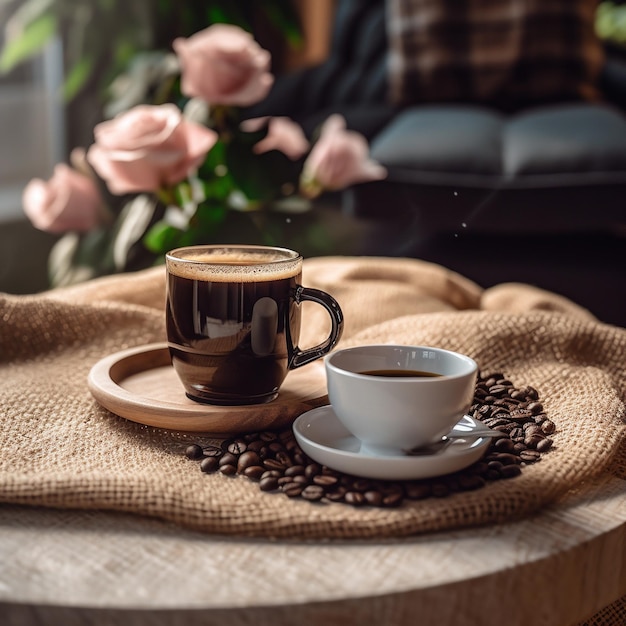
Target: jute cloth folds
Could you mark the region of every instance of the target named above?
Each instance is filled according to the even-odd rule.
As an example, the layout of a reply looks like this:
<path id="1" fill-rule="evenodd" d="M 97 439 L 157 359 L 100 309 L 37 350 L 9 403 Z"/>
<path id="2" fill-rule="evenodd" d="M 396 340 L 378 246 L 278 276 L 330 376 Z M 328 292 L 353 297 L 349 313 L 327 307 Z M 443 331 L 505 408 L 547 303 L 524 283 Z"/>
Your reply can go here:
<path id="1" fill-rule="evenodd" d="M 405 503 L 397 509 L 358 508 L 343 504 L 314 504 L 301 500 L 290 500 L 280 493 L 264 493 L 247 478 L 204 474 L 181 453 L 190 438 L 125 420 L 103 409 L 90 394 L 86 381 L 90 368 L 102 357 L 126 348 L 164 340 L 164 269 L 157 268 L 133 274 L 103 278 L 77 286 L 30 296 L 0 295 L 0 496 L 1 502 L 68 508 L 91 508 L 124 511 L 167 519 L 181 525 L 213 533 L 300 538 L 384 538 L 517 519 L 553 502 L 579 483 L 609 470 L 626 477 L 623 448 L 626 384 L 624 365 L 626 330 L 600 323 L 587 311 L 559 296 L 524 285 L 501 285 L 485 290 L 456 273 L 418 260 L 329 257 L 305 261 L 304 284 L 331 292 L 343 307 L 346 323 L 341 346 L 380 342 L 431 345 L 461 351 L 475 358 L 483 372 L 501 371 L 517 385 L 532 385 L 538 390 L 547 413 L 557 425 L 553 448 L 515 479 L 497 481 L 475 491 Z M 327 316 L 319 306 L 306 304 L 302 345 L 311 345 L 326 333 Z"/>

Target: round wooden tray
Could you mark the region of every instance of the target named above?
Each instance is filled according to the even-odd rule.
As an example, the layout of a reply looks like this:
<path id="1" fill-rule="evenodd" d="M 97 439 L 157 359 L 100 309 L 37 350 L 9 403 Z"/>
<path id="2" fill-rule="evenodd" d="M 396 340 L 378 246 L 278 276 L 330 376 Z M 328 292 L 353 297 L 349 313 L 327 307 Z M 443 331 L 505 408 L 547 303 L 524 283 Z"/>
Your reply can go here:
<path id="1" fill-rule="evenodd" d="M 187 431 L 221 435 L 280 428 L 292 423 L 297 416 L 308 410 L 328 403 L 324 366 L 321 360 L 289 372 L 277 398 L 270 403 L 228 407 L 198 403 L 187 398 L 175 371 L 171 365 L 169 352 L 166 344 L 150 344 L 116 353 L 102 359 L 93 366 L 88 377 L 89 389 L 97 401 L 108 410 L 124 418 L 146 425 L 172 430 Z"/>

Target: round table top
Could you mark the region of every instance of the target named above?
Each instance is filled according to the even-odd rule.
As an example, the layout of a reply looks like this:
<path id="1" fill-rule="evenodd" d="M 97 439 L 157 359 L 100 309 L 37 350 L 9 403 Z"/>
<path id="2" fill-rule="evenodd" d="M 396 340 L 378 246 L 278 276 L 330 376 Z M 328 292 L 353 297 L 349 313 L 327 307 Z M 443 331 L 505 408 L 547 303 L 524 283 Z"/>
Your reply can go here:
<path id="1" fill-rule="evenodd" d="M 0 509 L 0 610 L 11 624 L 186 624 L 326 624 L 415 624 L 417 619 L 440 626 L 520 624 L 571 626 L 626 594 L 626 482 L 615 477 L 604 476 L 573 491 L 556 504 L 522 521 L 384 541 L 294 542 L 205 535 L 153 519 L 100 511 L 66 511 L 3 505 Z"/>

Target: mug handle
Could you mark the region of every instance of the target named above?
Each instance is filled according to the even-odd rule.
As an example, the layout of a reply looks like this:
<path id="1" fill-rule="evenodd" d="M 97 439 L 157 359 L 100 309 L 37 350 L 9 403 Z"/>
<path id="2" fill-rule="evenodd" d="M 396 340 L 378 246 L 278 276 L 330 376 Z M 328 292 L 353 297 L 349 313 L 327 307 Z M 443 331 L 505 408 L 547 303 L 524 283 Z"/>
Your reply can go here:
<path id="1" fill-rule="evenodd" d="M 332 326 L 329 337 L 325 341 L 318 345 L 305 350 L 301 350 L 295 346 L 289 364 L 289 369 L 294 369 L 300 367 L 320 358 L 332 350 L 340 339 L 343 331 L 343 314 L 339 305 L 335 299 L 327 293 L 318 289 L 302 287 L 298 285 L 295 289 L 294 297 L 294 301 L 298 304 L 305 301 L 311 301 L 321 305 L 326 308 L 330 315 Z"/>

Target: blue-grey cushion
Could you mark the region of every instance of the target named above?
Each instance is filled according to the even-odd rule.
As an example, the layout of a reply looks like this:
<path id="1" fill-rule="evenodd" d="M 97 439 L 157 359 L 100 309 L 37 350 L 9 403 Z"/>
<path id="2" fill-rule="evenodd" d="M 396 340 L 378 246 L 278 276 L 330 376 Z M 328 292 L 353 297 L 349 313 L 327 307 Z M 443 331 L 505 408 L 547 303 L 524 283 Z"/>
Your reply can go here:
<path id="1" fill-rule="evenodd" d="M 560 187 L 566 184 L 626 183 L 626 116 L 609 106 L 579 103 L 566 105 L 554 105 L 530 109 L 510 117 L 493 110 L 474 106 L 450 105 L 411 107 L 399 115 L 371 143 L 371 156 L 389 168 L 389 182 L 476 187 Z"/>

